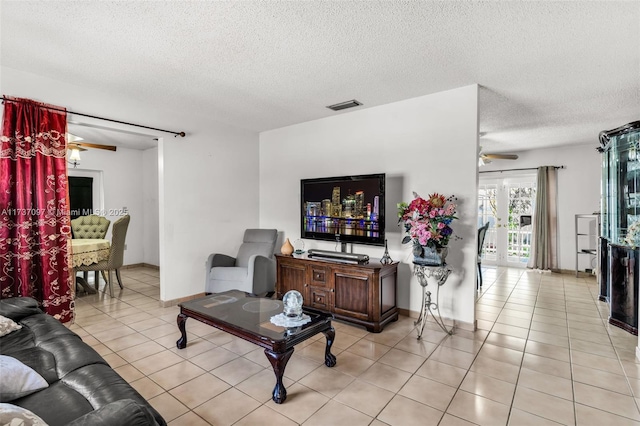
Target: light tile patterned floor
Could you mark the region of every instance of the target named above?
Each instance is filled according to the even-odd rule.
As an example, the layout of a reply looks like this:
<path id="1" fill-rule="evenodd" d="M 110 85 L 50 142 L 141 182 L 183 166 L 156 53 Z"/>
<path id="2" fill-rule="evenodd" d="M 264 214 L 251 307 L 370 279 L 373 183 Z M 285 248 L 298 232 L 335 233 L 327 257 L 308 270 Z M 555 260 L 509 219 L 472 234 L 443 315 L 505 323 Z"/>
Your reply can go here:
<path id="1" fill-rule="evenodd" d="M 177 307 L 159 308 L 159 271 L 147 268 L 123 269 L 124 290 L 116 291 L 116 299 L 104 294 L 78 296 L 76 303 L 77 315 L 72 329 L 94 348 L 161 413 L 170 425 L 403 425 L 472 425 L 640 425 L 640 365 L 635 358 L 636 337 L 606 323 L 608 305 L 598 301 L 595 279 L 503 268 L 484 270 L 484 287 L 478 298 L 476 309 L 479 329 L 475 333 L 457 330 L 454 336 L 446 336 L 433 324 L 428 324 L 422 341 L 417 341 L 412 319 L 402 317 L 379 334 L 335 321 L 336 341 L 332 349 L 339 362 L 333 370 L 323 366 L 324 340 L 322 334 L 298 346 L 284 373 L 289 398 L 283 405 L 274 404 L 270 398 L 275 379 L 262 349 L 193 320 L 188 320 L 189 347 L 180 351 L 174 345 L 179 336 L 176 324 Z"/>

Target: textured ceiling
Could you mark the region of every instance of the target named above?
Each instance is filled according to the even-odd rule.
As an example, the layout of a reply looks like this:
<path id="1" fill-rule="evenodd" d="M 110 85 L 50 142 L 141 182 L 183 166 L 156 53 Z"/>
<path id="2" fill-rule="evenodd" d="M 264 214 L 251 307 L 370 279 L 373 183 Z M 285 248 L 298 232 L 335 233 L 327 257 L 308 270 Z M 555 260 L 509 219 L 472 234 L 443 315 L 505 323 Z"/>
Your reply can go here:
<path id="1" fill-rule="evenodd" d="M 598 132 L 640 119 L 640 2 L 452 2 L 343 1 L 267 2 L 134 2 L 89 1 L 71 2 L 1 1 L 1 65 L 6 66 L 156 105 L 170 102 L 177 109 L 250 130 L 262 131 L 337 114 L 324 106 L 355 98 L 364 103 L 365 108 L 472 84 L 480 84 L 480 130 L 487 135 L 480 140 L 485 152 L 502 152 L 589 142 L 596 145 Z M 136 117 L 113 117 L 136 122 Z"/>

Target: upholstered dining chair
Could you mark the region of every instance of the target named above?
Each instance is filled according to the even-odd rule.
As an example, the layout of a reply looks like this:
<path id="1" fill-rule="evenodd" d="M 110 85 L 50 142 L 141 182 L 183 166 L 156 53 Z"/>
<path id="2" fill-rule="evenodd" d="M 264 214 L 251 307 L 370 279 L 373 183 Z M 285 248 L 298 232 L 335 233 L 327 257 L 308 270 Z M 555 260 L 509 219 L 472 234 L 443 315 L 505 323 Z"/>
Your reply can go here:
<path id="1" fill-rule="evenodd" d="M 478 277 L 478 283 L 477 288 L 480 289 L 483 283 L 482 278 L 481 263 L 482 253 L 485 237 L 490 224 L 488 221 L 486 224 L 478 229 L 478 250 L 477 255 Z"/>
<path id="2" fill-rule="evenodd" d="M 110 221 L 104 217 L 96 215 L 90 215 L 86 216 L 80 216 L 75 219 L 71 220 L 71 226 L 73 234 L 73 238 L 80 239 L 104 239 L 107 233 L 110 223 Z"/>
<path id="3" fill-rule="evenodd" d="M 96 215 L 88 215 L 86 216 L 81 216 L 71 220 L 71 225 L 73 237 L 75 239 L 105 239 L 111 221 L 104 217 Z M 95 281 L 97 284 L 99 277 L 99 272 L 95 270 Z M 88 282 L 88 271 L 84 271 L 84 280 Z"/>
<path id="4" fill-rule="evenodd" d="M 274 254 L 277 237 L 277 229 L 247 229 L 244 234 L 243 241 L 236 257 L 215 253 L 209 255 L 206 264 L 206 274 L 205 293 L 217 293 L 235 289 L 259 295 L 274 291 L 275 287 L 276 264 Z"/>
<path id="5" fill-rule="evenodd" d="M 101 271 L 106 282 L 104 292 L 108 283 L 110 291 L 110 296 L 113 297 L 112 272 L 115 270 L 117 280 L 121 290 L 123 286 L 120 274 L 120 269 L 123 265 L 124 249 L 126 239 L 126 235 L 130 220 L 130 216 L 126 215 L 114 222 L 112 229 L 112 238 L 109 255 L 108 259 L 89 265 L 82 265 L 76 268 L 76 271 Z M 98 279 L 95 283 L 96 290 L 98 288 Z M 107 276 L 105 277 L 105 271 L 107 271 Z"/>

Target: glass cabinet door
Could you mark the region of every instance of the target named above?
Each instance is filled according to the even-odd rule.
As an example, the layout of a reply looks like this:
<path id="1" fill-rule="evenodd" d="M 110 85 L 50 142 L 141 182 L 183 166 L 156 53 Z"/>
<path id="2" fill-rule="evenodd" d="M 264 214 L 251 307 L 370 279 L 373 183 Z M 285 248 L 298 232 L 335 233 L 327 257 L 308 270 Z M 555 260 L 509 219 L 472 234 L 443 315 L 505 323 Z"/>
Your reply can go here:
<path id="1" fill-rule="evenodd" d="M 617 136 L 612 139 L 609 154 L 609 184 L 607 189 L 609 202 L 607 214 L 608 218 L 610 235 L 609 241 L 616 244 L 633 245 L 625 240 L 629 227 L 640 220 L 640 150 L 639 144 L 640 131 Z"/>
<path id="2" fill-rule="evenodd" d="M 601 218 L 601 227 L 600 236 L 608 241 L 611 239 L 611 228 L 609 216 L 609 207 L 611 204 L 611 195 L 609 190 L 610 172 L 611 169 L 609 163 L 610 151 L 607 151 L 602 154 L 602 165 L 601 188 L 601 204 L 600 208 Z"/>

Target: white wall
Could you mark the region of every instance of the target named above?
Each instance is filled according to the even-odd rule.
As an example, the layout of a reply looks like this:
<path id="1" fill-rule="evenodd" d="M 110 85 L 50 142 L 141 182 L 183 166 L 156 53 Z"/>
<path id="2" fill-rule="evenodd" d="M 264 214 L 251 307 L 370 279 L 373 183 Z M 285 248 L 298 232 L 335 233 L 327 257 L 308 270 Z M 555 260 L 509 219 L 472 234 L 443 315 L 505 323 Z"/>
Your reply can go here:
<path id="1" fill-rule="evenodd" d="M 143 171 L 142 178 L 143 204 L 143 245 L 144 249 L 143 258 L 144 263 L 151 265 L 160 266 L 159 251 L 159 202 L 158 198 L 159 194 L 158 165 L 158 148 L 152 148 L 142 151 L 142 167 Z"/>
<path id="2" fill-rule="evenodd" d="M 150 104 L 118 94 L 108 93 L 59 81 L 6 67 L 0 67 L 0 89 L 5 95 L 29 98 L 66 107 L 71 110 L 162 128 L 187 132 L 187 138 L 175 138 L 159 132 L 158 160 L 161 288 L 161 300 L 170 300 L 204 292 L 204 263 L 208 254 L 215 251 L 234 254 L 237 250 L 245 228 L 258 226 L 258 134 L 218 124 L 211 117 L 199 115 L 199 111 L 175 111 L 170 104 Z M 137 160 L 117 164 L 118 171 L 131 167 L 137 170 L 134 180 L 120 177 L 116 185 L 120 189 L 142 184 L 143 154 L 138 150 Z M 135 202 L 118 198 L 108 201 L 105 193 L 105 202 L 118 208 L 126 205 L 132 212 L 132 227 Z M 144 216 L 141 204 L 144 197 L 140 188 L 135 215 Z M 104 169 L 106 182 L 106 169 L 93 164 L 90 156 L 83 156 L 83 166 Z M 139 250 L 134 259 L 125 257 L 126 262 L 141 262 L 144 258 L 143 252 Z M 143 227 L 132 237 L 143 241 Z"/>
<path id="3" fill-rule="evenodd" d="M 143 230 L 144 218 L 143 220 L 142 151 L 123 148 L 118 148 L 116 152 L 96 149 L 91 149 L 81 152 L 81 162 L 77 170 L 86 170 L 101 171 L 104 193 L 104 216 L 111 221 L 107 235 L 107 239 L 111 239 L 111 231 L 114 222 L 124 215 L 123 208 L 126 207 L 131 218 L 127 232 L 126 241 L 127 248 L 124 255 L 124 265 L 142 263 L 144 256 Z M 69 175 L 74 175 L 73 166 L 69 165 Z"/>
<path id="4" fill-rule="evenodd" d="M 161 291 L 162 300 L 171 300 L 204 292 L 206 258 L 211 253 L 222 253 L 235 256 L 241 243 L 245 229 L 258 227 L 259 185 L 258 166 L 258 134 L 213 124 L 210 120 L 183 121 L 183 127 L 189 130 L 188 139 L 164 138 L 160 146 L 161 163 L 159 204 L 160 208 L 160 236 Z"/>
<path id="5" fill-rule="evenodd" d="M 546 166 L 566 166 L 558 170 L 558 265 L 560 269 L 569 270 L 574 270 L 576 265 L 575 244 L 575 214 L 589 214 L 600 211 L 600 195 L 601 155 L 595 149 L 598 145 L 598 135 L 594 135 L 594 142 L 590 144 L 583 144 L 518 152 L 519 159 L 515 161 L 495 161 L 480 168 L 480 172 L 517 168 L 524 168 Z M 502 173 L 481 173 L 481 177 L 500 176 Z M 580 263 L 581 270 L 585 268 L 585 263 Z"/>
<path id="6" fill-rule="evenodd" d="M 557 170 L 558 182 L 558 228 L 559 268 L 565 270 L 575 270 L 575 214 L 590 214 L 600 210 L 601 154 L 594 149 L 598 146 L 598 135 L 594 135 L 594 142 L 590 144 L 583 144 L 527 151 L 518 152 L 519 158 L 515 161 L 497 160 L 480 168 L 480 172 L 517 168 L 536 168 L 540 166 L 566 166 Z M 502 173 L 481 173 L 482 177 L 500 176 Z M 585 264 L 581 262 L 580 267 L 584 270 Z"/>
<path id="7" fill-rule="evenodd" d="M 421 288 L 410 272 L 410 246 L 400 244 L 403 236 L 396 224 L 396 202 L 412 200 L 412 190 L 425 197 L 432 192 L 455 195 L 459 198 L 458 220 L 453 224 L 454 232 L 463 239 L 451 242 L 447 261 L 455 269 L 441 293 L 441 309 L 444 316 L 468 323 L 475 320 L 474 301 L 476 276 L 477 146 L 478 120 L 478 90 L 475 85 L 348 113 L 261 133 L 260 140 L 260 227 L 276 228 L 292 241 L 299 238 L 300 204 L 300 179 L 385 172 L 387 176 L 387 238 L 391 257 L 399 262 L 398 307 L 420 311 Z M 353 251 L 380 258 L 384 252 L 382 248 L 356 245 Z M 334 249 L 334 244 L 306 240 L 306 248 Z"/>

